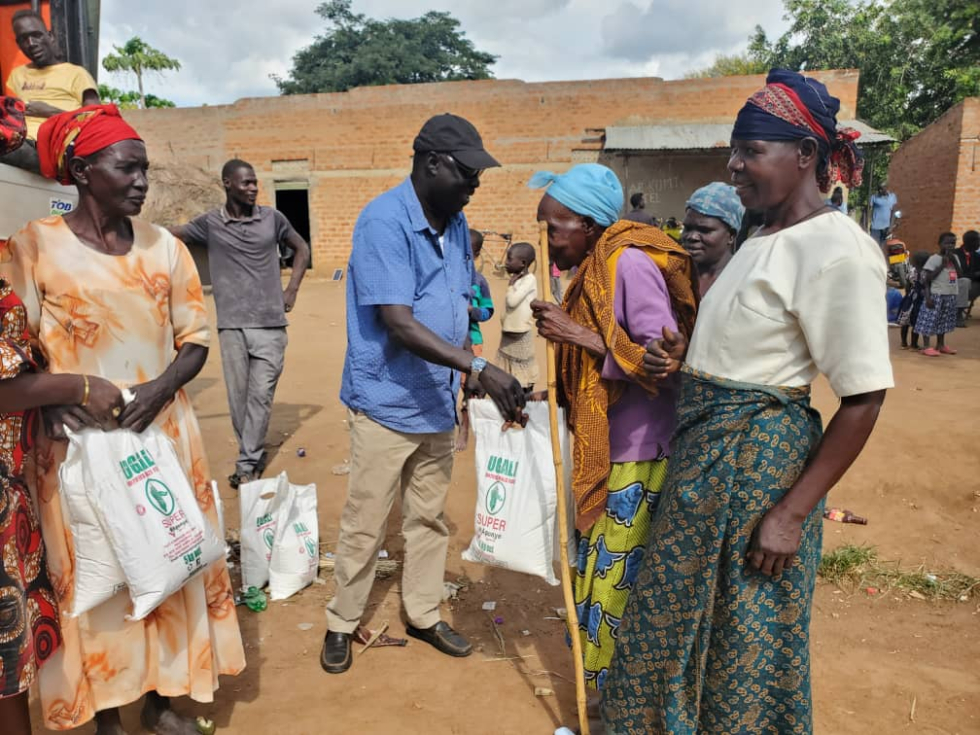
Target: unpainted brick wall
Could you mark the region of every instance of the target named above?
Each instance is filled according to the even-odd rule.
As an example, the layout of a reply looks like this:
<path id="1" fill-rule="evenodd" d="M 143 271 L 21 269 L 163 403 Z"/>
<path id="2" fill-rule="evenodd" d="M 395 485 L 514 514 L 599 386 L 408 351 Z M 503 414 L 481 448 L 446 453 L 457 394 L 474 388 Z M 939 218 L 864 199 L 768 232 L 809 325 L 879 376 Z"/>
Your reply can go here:
<path id="1" fill-rule="evenodd" d="M 448 111 L 464 116 L 478 127 L 488 149 L 504 166 L 487 173 L 466 214 L 473 227 L 507 233 L 533 241 L 536 237 L 535 212 L 540 193 L 525 188 L 530 175 L 538 169 L 565 170 L 575 162 L 600 160 L 599 146 L 589 140 L 606 126 L 688 122 L 730 122 L 749 95 L 765 84 L 762 76 L 673 81 L 650 78 L 538 83 L 498 80 L 361 88 L 344 93 L 244 99 L 228 106 L 127 111 L 125 115 L 147 141 L 151 160 L 177 158 L 217 173 L 226 158 L 239 157 L 253 163 L 262 182 L 262 203 L 272 204 L 277 181 L 308 184 L 314 266 L 322 274 L 347 261 L 353 224 L 368 201 L 405 178 L 410 168 L 412 140 L 427 117 Z M 857 70 L 816 73 L 842 101 L 841 118 L 854 117 L 858 79 Z M 673 209 L 685 194 L 678 190 L 669 203 Z"/>
<path id="2" fill-rule="evenodd" d="M 969 98 L 945 113 L 941 118 L 899 147 L 892 159 L 889 171 L 889 185 L 898 197 L 902 213 L 901 236 L 911 249 L 938 250 L 938 236 L 945 231 L 954 231 L 960 239 L 967 229 L 980 229 L 980 104 L 980 98 Z"/>

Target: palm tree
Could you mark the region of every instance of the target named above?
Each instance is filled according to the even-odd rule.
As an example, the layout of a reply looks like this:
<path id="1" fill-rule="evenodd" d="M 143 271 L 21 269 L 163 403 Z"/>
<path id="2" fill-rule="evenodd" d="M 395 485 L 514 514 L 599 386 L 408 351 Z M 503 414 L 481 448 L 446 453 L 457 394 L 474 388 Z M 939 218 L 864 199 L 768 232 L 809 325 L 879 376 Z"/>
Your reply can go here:
<path id="1" fill-rule="evenodd" d="M 140 37 L 133 37 L 121 47 L 113 46 L 115 53 L 110 54 L 103 59 L 102 66 L 107 72 L 130 72 L 135 74 L 139 93 L 140 107 L 146 110 L 147 104 L 143 86 L 143 73 L 150 71 L 180 70 L 181 66 L 179 61 L 148 45 Z"/>

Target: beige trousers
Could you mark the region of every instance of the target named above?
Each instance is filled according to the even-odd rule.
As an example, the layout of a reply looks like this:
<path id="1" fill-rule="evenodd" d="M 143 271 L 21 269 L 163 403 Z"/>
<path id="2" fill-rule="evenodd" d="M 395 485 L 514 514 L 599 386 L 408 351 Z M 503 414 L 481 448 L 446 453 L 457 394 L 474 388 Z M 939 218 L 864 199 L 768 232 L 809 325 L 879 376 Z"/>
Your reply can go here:
<path id="1" fill-rule="evenodd" d="M 351 468 L 347 501 L 341 517 L 340 536 L 335 558 L 336 594 L 327 606 L 328 629 L 333 632 L 353 633 L 359 624 L 374 582 L 378 554 L 385 538 L 387 523 L 396 495 L 400 497 L 403 517 L 402 532 L 405 539 L 405 560 L 401 584 L 403 604 L 409 621 L 414 627 L 427 628 L 439 623 L 449 531 L 442 516 L 450 483 L 454 456 L 454 432 L 427 434 L 408 434 L 395 431 L 374 422 L 364 414 L 348 411 L 351 442 Z"/>

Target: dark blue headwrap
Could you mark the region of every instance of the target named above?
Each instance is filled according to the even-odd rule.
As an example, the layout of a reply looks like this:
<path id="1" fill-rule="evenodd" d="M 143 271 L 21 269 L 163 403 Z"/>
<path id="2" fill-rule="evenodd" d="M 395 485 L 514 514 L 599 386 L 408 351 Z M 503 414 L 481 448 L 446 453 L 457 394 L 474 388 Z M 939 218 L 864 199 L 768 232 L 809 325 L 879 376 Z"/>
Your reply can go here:
<path id="1" fill-rule="evenodd" d="M 863 160 L 853 142 L 860 134 L 852 129 L 838 128 L 837 117 L 840 107 L 840 100 L 832 96 L 823 83 L 798 73 L 782 69 L 773 69 L 768 76 L 766 87 L 752 96 L 738 114 L 732 134 L 732 139 L 773 141 L 796 140 L 811 137 L 817 139 L 821 161 L 817 176 L 822 190 L 827 191 L 832 183 L 839 180 L 851 187 L 860 183 Z"/>

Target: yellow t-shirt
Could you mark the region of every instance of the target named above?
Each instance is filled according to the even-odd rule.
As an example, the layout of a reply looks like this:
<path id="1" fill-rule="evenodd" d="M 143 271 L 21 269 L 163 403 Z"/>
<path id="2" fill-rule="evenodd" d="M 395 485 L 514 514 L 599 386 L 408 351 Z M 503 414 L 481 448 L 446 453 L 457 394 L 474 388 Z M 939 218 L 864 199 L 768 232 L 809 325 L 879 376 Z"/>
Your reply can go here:
<path id="1" fill-rule="evenodd" d="M 40 69 L 25 65 L 13 68 L 7 82 L 9 93 L 27 102 L 43 102 L 64 110 L 73 110 L 81 107 L 84 92 L 90 89 L 97 90 L 97 84 L 85 68 L 69 63 L 60 63 Z M 26 117 L 29 138 L 36 141 L 38 129 L 46 118 Z"/>

